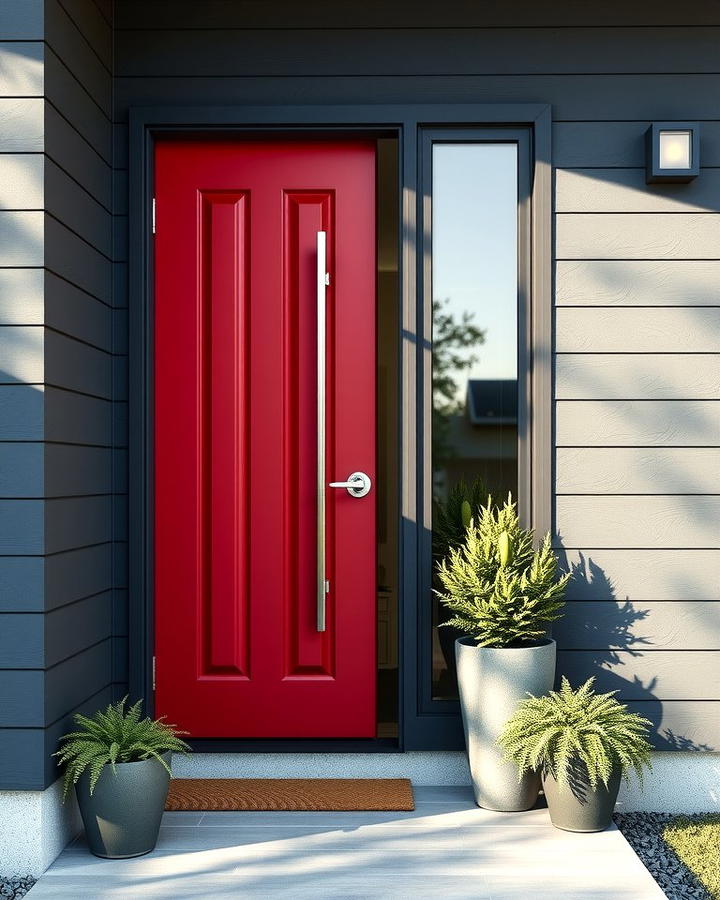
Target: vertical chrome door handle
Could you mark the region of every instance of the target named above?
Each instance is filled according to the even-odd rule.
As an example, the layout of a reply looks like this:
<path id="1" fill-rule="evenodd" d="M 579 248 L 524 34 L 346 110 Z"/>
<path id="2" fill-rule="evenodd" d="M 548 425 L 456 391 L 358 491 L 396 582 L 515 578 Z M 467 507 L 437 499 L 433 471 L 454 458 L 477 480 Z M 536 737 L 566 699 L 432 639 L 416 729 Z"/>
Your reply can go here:
<path id="1" fill-rule="evenodd" d="M 326 517 L 326 488 L 325 455 L 326 436 L 325 427 L 326 406 L 325 399 L 326 377 L 326 300 L 327 268 L 326 232 L 318 230 L 316 240 L 317 255 L 316 284 L 317 310 L 316 314 L 317 324 L 317 481 L 316 485 L 317 497 L 317 518 L 316 627 L 318 632 L 324 632 L 326 628 L 326 597 L 329 586 L 326 579 L 325 562 Z"/>

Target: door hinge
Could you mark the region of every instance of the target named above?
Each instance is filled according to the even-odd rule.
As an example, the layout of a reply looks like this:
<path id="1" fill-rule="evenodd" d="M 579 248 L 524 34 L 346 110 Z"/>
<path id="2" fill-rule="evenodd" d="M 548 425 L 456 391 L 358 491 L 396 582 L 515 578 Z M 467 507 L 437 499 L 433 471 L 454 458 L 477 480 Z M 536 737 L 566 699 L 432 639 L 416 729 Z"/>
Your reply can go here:
<path id="1" fill-rule="evenodd" d="M 155 234 L 156 232 L 156 200 L 153 196 L 152 203 L 152 233 Z"/>
<path id="2" fill-rule="evenodd" d="M 152 690 L 155 691 L 156 689 L 156 658 L 154 655 L 152 658 Z"/>
<path id="3" fill-rule="evenodd" d="M 325 285 L 328 286 L 330 285 L 330 275 L 331 274 L 327 273 L 325 275 Z"/>

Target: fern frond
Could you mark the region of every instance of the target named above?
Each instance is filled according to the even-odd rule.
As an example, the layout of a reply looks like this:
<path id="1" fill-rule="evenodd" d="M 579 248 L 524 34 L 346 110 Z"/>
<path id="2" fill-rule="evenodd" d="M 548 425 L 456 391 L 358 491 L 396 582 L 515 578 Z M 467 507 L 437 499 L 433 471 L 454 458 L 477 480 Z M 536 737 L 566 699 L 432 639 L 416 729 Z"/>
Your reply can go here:
<path id="1" fill-rule="evenodd" d="M 63 736 L 58 751 L 53 755 L 58 757 L 58 766 L 66 766 L 64 781 L 64 797 L 85 772 L 89 772 L 89 787 L 92 794 L 104 768 L 109 764 L 114 774 L 116 764 L 155 758 L 170 772 L 163 755 L 169 752 L 186 753 L 190 748 L 179 736 L 182 732 L 160 719 L 141 718 L 142 702 L 138 701 L 125 711 L 127 697 L 88 717 L 78 713 L 73 718 L 78 729 Z"/>
<path id="2" fill-rule="evenodd" d="M 652 722 L 631 712 L 614 697 L 615 691 L 596 695 L 593 690 L 594 679 L 590 678 L 575 691 L 567 678 L 563 676 L 559 691 L 552 691 L 541 697 L 530 697 L 521 701 L 515 713 L 505 725 L 497 743 L 504 749 L 505 759 L 516 763 L 520 778 L 527 770 L 545 770 L 553 775 L 561 787 L 566 786 L 578 765 L 584 771 L 593 790 L 601 781 L 606 787 L 613 772 L 619 769 L 626 779 L 630 771 L 634 771 L 642 784 L 643 767 L 650 767 L 651 746 L 647 739 Z"/>

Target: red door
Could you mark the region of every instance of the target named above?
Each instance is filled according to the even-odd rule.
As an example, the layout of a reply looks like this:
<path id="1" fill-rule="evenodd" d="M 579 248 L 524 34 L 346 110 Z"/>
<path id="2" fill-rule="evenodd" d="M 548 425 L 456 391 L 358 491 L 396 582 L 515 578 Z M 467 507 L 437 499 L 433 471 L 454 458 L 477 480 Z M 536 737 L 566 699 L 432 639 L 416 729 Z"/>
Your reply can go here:
<path id="1" fill-rule="evenodd" d="M 155 595 L 156 711 L 197 737 L 367 737 L 375 735 L 375 278 L 375 150 L 372 142 L 164 140 L 156 147 L 155 326 Z M 372 484 L 369 493 L 328 486 L 360 471 Z"/>

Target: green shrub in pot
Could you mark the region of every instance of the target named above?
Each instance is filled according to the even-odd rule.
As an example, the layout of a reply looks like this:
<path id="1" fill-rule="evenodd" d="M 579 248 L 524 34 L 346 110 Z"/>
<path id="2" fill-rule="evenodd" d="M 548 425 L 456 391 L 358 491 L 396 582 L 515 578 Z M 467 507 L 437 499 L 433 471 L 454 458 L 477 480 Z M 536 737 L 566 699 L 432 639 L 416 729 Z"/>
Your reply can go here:
<path id="1" fill-rule="evenodd" d="M 438 564 L 449 555 L 450 549 L 461 545 L 471 521 L 478 520 L 488 499 L 488 492 L 482 479 L 477 477 L 468 484 L 464 479 L 460 479 L 449 491 L 446 500 L 434 499 L 432 517 L 432 548 L 433 558 Z"/>
<path id="2" fill-rule="evenodd" d="M 74 784 L 90 849 L 97 856 L 119 858 L 141 855 L 153 849 L 156 843 L 171 774 L 170 761 L 172 752 L 186 753 L 190 748 L 179 736 L 180 732 L 160 719 L 141 718 L 141 700 L 126 709 L 126 698 L 89 717 L 79 714 L 74 715 L 77 730 L 62 736 L 60 749 L 53 755 L 58 757 L 58 765 L 65 766 L 64 797 Z"/>
<path id="3" fill-rule="evenodd" d="M 473 520 L 477 520 L 488 497 L 488 492 L 481 477 L 477 477 L 468 483 L 462 478 L 449 490 L 446 499 L 433 499 L 432 522 L 432 551 L 434 575 L 433 588 L 441 588 L 437 573 L 437 567 L 449 555 L 450 549 L 461 545 L 464 541 L 467 530 Z M 445 665 L 445 671 L 442 676 L 444 683 L 443 691 L 447 691 L 449 696 L 454 694 L 456 679 L 455 641 L 463 635 L 456 627 L 442 627 L 438 632 L 438 638 Z M 440 604 L 438 610 L 438 624 L 447 626 L 452 614 L 448 608 Z"/>
<path id="4" fill-rule="evenodd" d="M 589 679 L 575 691 L 563 676 L 560 691 L 550 691 L 546 696 L 529 697 L 521 702 L 498 739 L 507 759 L 517 766 L 519 777 L 530 771 L 540 772 L 553 824 L 568 831 L 600 831 L 610 824 L 622 776 L 635 772 L 642 785 L 643 767 L 650 766 L 651 746 L 647 739 L 652 722 L 631 712 L 615 698 L 616 691 L 599 695 L 593 691 L 594 678 Z"/>
<path id="5" fill-rule="evenodd" d="M 558 575 L 557 559 L 551 547 L 550 534 L 546 535 L 539 548 L 535 549 L 533 531 L 521 527 L 515 506 L 510 497 L 501 508 L 494 507 L 490 498 L 477 519 L 472 520 L 466 530 L 463 543 L 450 549 L 449 554 L 438 566 L 438 575 L 444 590 L 438 592 L 442 602 L 454 615 L 448 622 L 473 639 L 477 646 L 493 648 L 531 646 L 546 637 L 549 624 L 561 616 L 564 605 L 564 594 L 569 575 Z"/>
<path id="6" fill-rule="evenodd" d="M 540 694 L 552 689 L 555 675 L 556 647 L 548 633 L 551 623 L 562 615 L 564 593 L 569 576 L 560 574 L 548 534 L 536 548 L 532 530 L 521 527 L 511 496 L 501 507 L 493 505 L 491 497 L 467 527 L 464 539 L 436 568 L 441 587 L 437 594 L 451 616 L 446 624 L 465 634 L 455 644 L 462 716 L 476 803 L 486 808 L 509 811 L 530 808 L 537 798 L 541 781 L 535 773 L 527 772 L 518 784 L 515 768 L 505 760 L 495 742 L 505 723 L 526 693 Z"/>

